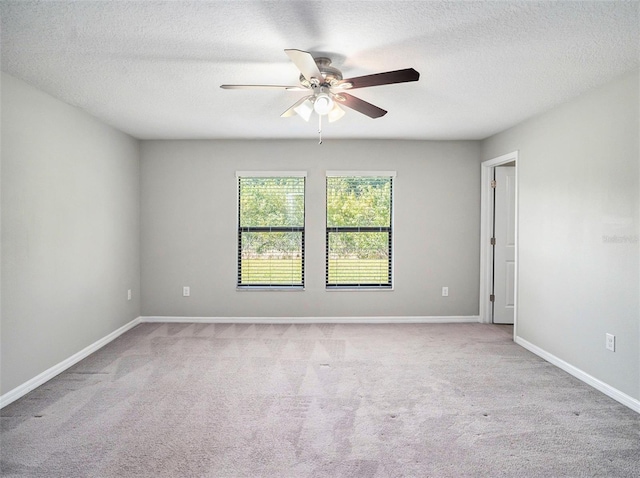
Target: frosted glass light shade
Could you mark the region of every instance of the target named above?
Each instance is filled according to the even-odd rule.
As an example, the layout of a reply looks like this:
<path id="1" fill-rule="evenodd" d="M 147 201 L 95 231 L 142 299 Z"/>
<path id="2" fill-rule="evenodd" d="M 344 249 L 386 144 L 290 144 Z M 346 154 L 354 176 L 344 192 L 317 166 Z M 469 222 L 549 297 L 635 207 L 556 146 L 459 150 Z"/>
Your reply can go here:
<path id="1" fill-rule="evenodd" d="M 334 105 L 334 101 L 327 93 L 321 93 L 315 97 L 314 108 L 317 114 L 322 115 L 327 115 L 332 109 Z"/>
<path id="2" fill-rule="evenodd" d="M 302 103 L 294 108 L 295 112 L 306 121 L 308 122 L 314 110 L 314 103 L 309 99 L 308 99 Z"/>
<path id="3" fill-rule="evenodd" d="M 332 109 L 328 114 L 328 119 L 330 123 L 331 123 L 338 120 L 344 116 L 345 112 L 337 103 L 334 103 L 334 105 Z"/>

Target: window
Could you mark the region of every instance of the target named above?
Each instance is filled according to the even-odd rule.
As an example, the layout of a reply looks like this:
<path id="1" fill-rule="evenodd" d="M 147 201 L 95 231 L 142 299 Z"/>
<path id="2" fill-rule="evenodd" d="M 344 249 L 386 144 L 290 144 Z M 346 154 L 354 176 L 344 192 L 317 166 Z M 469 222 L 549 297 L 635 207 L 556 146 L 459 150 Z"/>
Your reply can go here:
<path id="1" fill-rule="evenodd" d="M 238 172 L 238 267 L 237 284 L 239 288 L 263 287 L 286 288 L 300 288 L 304 287 L 305 180 L 304 173 L 274 173 Z"/>
<path id="2" fill-rule="evenodd" d="M 343 173 L 327 172 L 326 187 L 326 288 L 392 288 L 392 183 L 395 172 L 365 173 Z"/>

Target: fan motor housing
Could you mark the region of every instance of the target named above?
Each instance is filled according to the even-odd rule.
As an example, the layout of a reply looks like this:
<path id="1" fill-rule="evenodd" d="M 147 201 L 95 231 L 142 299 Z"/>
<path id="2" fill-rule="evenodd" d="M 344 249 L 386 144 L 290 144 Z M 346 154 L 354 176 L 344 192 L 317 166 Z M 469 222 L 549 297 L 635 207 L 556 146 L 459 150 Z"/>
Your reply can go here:
<path id="1" fill-rule="evenodd" d="M 322 76 L 323 76 L 324 80 L 319 86 L 328 85 L 326 86 L 331 86 L 344 78 L 340 70 L 332 66 L 331 65 L 331 59 L 324 57 L 319 57 L 314 59 Z M 307 88 L 313 88 L 313 84 L 302 75 L 300 75 L 300 84 Z"/>

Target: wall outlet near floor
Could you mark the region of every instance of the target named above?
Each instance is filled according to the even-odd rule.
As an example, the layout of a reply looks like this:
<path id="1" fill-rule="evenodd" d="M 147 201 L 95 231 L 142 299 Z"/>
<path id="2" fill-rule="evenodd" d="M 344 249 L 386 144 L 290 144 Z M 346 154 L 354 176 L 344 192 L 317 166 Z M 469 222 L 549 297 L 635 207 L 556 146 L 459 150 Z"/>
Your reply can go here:
<path id="1" fill-rule="evenodd" d="M 131 300 L 132 298 L 132 290 L 130 289 L 128 289 L 127 294 L 127 300 Z"/>
<path id="2" fill-rule="evenodd" d="M 183 289 L 183 297 L 189 297 L 190 295 L 190 287 L 186 286 L 184 286 Z"/>
<path id="3" fill-rule="evenodd" d="M 615 352 L 615 335 L 610 334 L 606 332 L 606 349 Z"/>
<path id="4" fill-rule="evenodd" d="M 448 297 L 449 295 L 449 291 L 448 287 L 442 287 L 442 296 L 444 297 Z"/>

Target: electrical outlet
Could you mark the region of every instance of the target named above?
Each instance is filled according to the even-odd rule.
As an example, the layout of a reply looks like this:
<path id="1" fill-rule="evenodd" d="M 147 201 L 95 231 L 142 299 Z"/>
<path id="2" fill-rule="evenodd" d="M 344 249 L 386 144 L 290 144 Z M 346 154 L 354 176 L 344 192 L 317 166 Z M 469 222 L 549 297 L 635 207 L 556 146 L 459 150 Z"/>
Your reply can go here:
<path id="1" fill-rule="evenodd" d="M 610 334 L 606 332 L 606 349 L 611 350 L 609 351 L 615 352 L 615 335 Z"/>
<path id="2" fill-rule="evenodd" d="M 186 286 L 184 286 L 183 289 L 183 297 L 189 297 L 190 295 L 190 287 Z"/>
<path id="3" fill-rule="evenodd" d="M 132 298 L 132 290 L 130 289 L 128 289 L 127 294 L 127 300 L 131 300 Z"/>
<path id="4" fill-rule="evenodd" d="M 442 287 L 442 296 L 444 297 L 448 297 L 449 295 L 449 291 L 448 287 Z"/>

